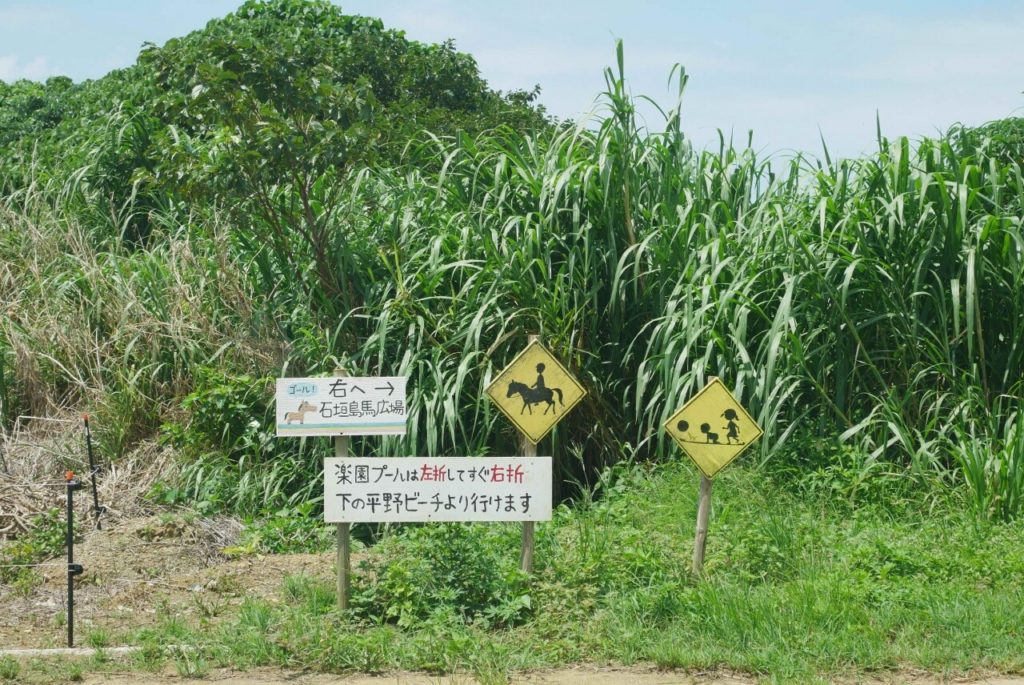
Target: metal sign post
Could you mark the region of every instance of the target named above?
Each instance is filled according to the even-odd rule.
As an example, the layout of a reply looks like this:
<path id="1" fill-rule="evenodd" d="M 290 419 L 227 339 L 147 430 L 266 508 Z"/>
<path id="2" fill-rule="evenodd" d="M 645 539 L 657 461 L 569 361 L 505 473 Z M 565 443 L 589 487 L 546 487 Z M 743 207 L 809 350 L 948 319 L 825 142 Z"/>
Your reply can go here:
<path id="1" fill-rule="evenodd" d="M 67 560 L 67 641 L 69 649 L 74 646 L 74 577 L 83 573 L 83 566 L 74 563 L 74 528 L 73 495 L 74 491 L 79 489 L 83 486 L 75 477 L 74 472 L 68 471 L 66 475 L 66 517 L 67 523 L 66 538 Z"/>
<path id="2" fill-rule="evenodd" d="M 93 500 L 93 511 L 95 519 L 95 526 L 97 530 L 101 530 L 101 526 L 100 515 L 106 511 L 105 507 L 100 506 L 98 499 L 98 493 L 96 479 L 98 468 L 95 464 L 91 436 L 89 413 L 82 414 L 84 423 L 86 443 L 92 490 Z"/>

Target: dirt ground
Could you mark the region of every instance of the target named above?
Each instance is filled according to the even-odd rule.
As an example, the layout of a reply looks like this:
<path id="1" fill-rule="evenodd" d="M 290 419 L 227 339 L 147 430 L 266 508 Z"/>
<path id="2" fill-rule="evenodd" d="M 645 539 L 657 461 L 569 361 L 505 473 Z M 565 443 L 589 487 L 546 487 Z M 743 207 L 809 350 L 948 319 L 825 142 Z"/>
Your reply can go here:
<path id="1" fill-rule="evenodd" d="M 76 557 L 86 568 L 76 587 L 76 644 L 87 645 L 91 634 L 101 630 L 113 644 L 124 644 L 123 633 L 157 623 L 159 606 L 171 606 L 191 619 L 204 619 L 210 625 L 237 613 L 234 609 L 247 595 L 278 603 L 284 577 L 301 573 L 329 581 L 333 578 L 333 553 L 225 558 L 220 550 L 236 542 L 242 527 L 232 519 L 200 520 L 166 514 L 110 521 L 103 531 L 88 530 L 81 544 L 76 545 Z M 64 647 L 66 628 L 57 620 L 64 612 L 65 575 L 63 561 L 57 559 L 54 566 L 41 567 L 42 583 L 27 593 L 18 593 L 9 586 L 0 585 L 0 649 Z M 516 685 L 744 685 L 757 681 L 720 673 L 677 673 L 642 667 L 608 668 L 584 666 L 518 674 L 510 681 Z M 395 673 L 379 676 L 346 676 L 289 672 L 278 669 L 258 669 L 248 672 L 214 671 L 199 681 L 229 685 L 474 685 L 478 682 L 470 675 L 439 676 L 414 673 Z M 89 685 L 182 685 L 187 681 L 170 670 L 164 674 L 123 673 L 87 674 L 83 682 Z M 944 681 L 913 672 L 867 681 L 871 685 L 902 683 L 921 685 L 955 682 L 970 685 L 1024 685 L 1024 677 L 995 676 L 988 679 Z"/>
<path id="2" fill-rule="evenodd" d="M 220 550 L 236 542 L 242 527 L 232 519 L 200 520 L 167 514 L 110 520 L 103 531 L 88 530 L 76 550 L 76 557 L 86 568 L 76 587 L 76 644 L 86 646 L 90 635 L 101 630 L 113 644 L 124 644 L 123 633 L 156 623 L 160 606 L 172 606 L 187 617 L 213 624 L 236 613 L 234 609 L 247 595 L 278 603 L 284 577 L 301 573 L 329 581 L 333 578 L 333 553 L 225 558 Z M 64 613 L 65 574 L 63 560 L 55 560 L 54 565 L 41 567 L 42 583 L 25 594 L 0 584 L 0 649 L 64 647 L 67 628 L 57 620 Z M 717 673 L 675 673 L 640 667 L 626 669 L 581 667 L 518 674 L 511 682 L 520 685 L 744 685 L 754 680 Z M 470 675 L 435 676 L 415 673 L 397 673 L 381 676 L 343 676 L 289 672 L 276 669 L 258 669 L 250 672 L 214 671 L 201 680 L 222 685 L 449 685 L 473 685 L 478 682 Z M 180 685 L 186 681 L 170 671 L 161 675 L 134 673 L 88 674 L 83 681 L 89 685 Z M 912 683 L 916 685 L 934 685 L 942 681 L 925 679 L 919 674 L 896 675 L 872 683 Z M 972 685 L 1024 685 L 1024 678 L 998 677 L 968 681 Z"/>
<path id="3" fill-rule="evenodd" d="M 200 619 L 215 624 L 247 596 L 276 601 L 285 576 L 301 573 L 331 579 L 333 555 L 250 556 L 232 561 L 221 550 L 237 544 L 243 526 L 231 517 L 198 518 L 155 508 L 146 496 L 154 483 L 165 480 L 174 460 L 166 448 L 153 441 L 143 443 L 115 465 L 103 464 L 98 479 L 98 499 L 106 509 L 100 530 L 94 530 L 89 487 L 75 496 L 76 527 L 82 538 L 75 546 L 75 561 L 85 567 L 75 586 L 76 645 L 88 645 L 90 636 L 101 634 L 108 645 L 125 644 L 124 633 L 155 624 L 161 606 L 171 606 L 186 619 Z M 48 420 L 19 421 L 13 431 L 0 431 L 0 545 L 5 538 L 16 538 L 31 527 L 34 516 L 56 507 L 63 521 L 65 470 L 75 470 L 88 485 L 80 417 L 69 413 Z M 0 584 L 0 649 L 65 647 L 66 643 L 66 559 L 60 556 L 32 570 L 36 577 L 31 583 Z"/>
<path id="4" fill-rule="evenodd" d="M 334 554 L 226 557 L 223 548 L 237 544 L 242 528 L 237 520 L 226 517 L 203 519 L 170 513 L 155 515 L 143 495 L 165 469 L 166 457 L 153 447 L 106 474 L 100 486 L 100 499 L 110 507 L 101 531 L 82 525 L 83 539 L 76 545 L 75 560 L 85 567 L 75 586 L 76 644 L 83 647 L 99 634 L 107 645 L 126 644 L 125 633 L 156 624 L 161 606 L 171 607 L 191 624 L 203 619 L 209 626 L 238 613 L 235 609 L 247 596 L 280 603 L 284 577 L 301 573 L 330 582 L 333 578 Z M 38 582 L 19 586 L 0 583 L 0 650 L 66 646 L 66 561 L 59 557 L 37 568 Z M 30 514 L 60 504 L 60 490 L 38 484 L 58 466 L 48 454 L 73 451 L 74 433 L 55 431 L 16 442 L 2 435 L 5 459 L 0 472 L 0 532 L 23 530 Z M 637 667 L 627 669 L 582 667 L 518 674 L 511 682 L 521 685 L 664 685 L 675 684 L 740 685 L 754 681 L 718 673 L 675 673 Z M 435 676 L 401 672 L 384 676 L 341 676 L 258 669 L 250 672 L 214 671 L 201 680 L 226 685 L 389 685 L 470 685 L 477 682 L 469 675 Z M 89 685 L 170 685 L 184 682 L 172 671 L 157 675 L 137 673 L 88 674 L 83 681 Z M 931 685 L 942 681 L 928 679 L 922 674 L 893 675 L 871 684 L 904 683 Z M 993 685 L 1024 685 L 1024 678 L 997 677 L 962 682 Z M 88 522 L 88 497 L 78 497 L 77 516 Z"/>
<path id="5" fill-rule="evenodd" d="M 249 596 L 278 601 L 284 577 L 301 573 L 327 580 L 333 578 L 333 554 L 313 555 L 250 556 L 233 560 L 224 557 L 219 550 L 236 542 L 242 526 L 232 519 L 194 520 L 167 514 L 109 522 L 102 531 L 88 531 L 75 549 L 75 560 L 84 565 L 84 573 L 77 579 L 75 591 L 76 644 L 87 645 L 91 634 L 102 632 L 112 644 L 122 644 L 123 632 L 155 624 L 161 606 L 172 606 L 186 618 L 202 618 L 213 625 Z M 62 621 L 66 613 L 66 564 L 58 558 L 37 569 L 43 582 L 27 590 L 0 584 L 0 649 L 65 647 L 67 630 Z"/>

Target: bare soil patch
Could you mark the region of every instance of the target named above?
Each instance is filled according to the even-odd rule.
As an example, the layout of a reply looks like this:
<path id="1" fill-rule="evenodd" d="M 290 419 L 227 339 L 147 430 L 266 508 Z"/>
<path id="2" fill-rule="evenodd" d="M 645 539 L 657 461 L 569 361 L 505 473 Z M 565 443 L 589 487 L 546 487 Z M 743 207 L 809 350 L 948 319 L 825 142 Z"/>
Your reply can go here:
<path id="1" fill-rule="evenodd" d="M 65 473 L 73 471 L 84 484 L 90 484 L 90 469 L 86 452 L 81 417 L 66 412 L 47 419 L 19 418 L 12 430 L 0 429 L 0 540 L 16 538 L 31 529 L 33 517 L 52 509 L 65 510 Z M 165 479 L 173 465 L 171 451 L 152 440 L 142 442 L 129 454 L 114 464 L 106 464 L 97 456 L 97 494 L 100 505 L 106 509 L 103 521 L 112 523 L 152 513 L 153 507 L 144 499 L 155 481 Z M 87 488 L 75 494 L 75 515 L 84 526 L 93 521 L 91 490 Z"/>
<path id="2" fill-rule="evenodd" d="M 277 602 L 284 577 L 302 573 L 327 580 L 333 577 L 334 554 L 257 555 L 234 560 L 224 557 L 219 550 L 236 542 L 242 526 L 233 518 L 190 519 L 172 514 L 111 522 L 100 531 L 90 530 L 76 547 L 76 561 L 84 565 L 84 573 L 75 581 L 76 643 L 85 644 L 91 632 L 102 631 L 117 645 L 126 632 L 155 624 L 163 607 L 171 607 L 185 619 L 202 619 L 213 625 L 233 611 L 247 596 Z M 66 567 L 63 559 L 55 559 L 39 569 L 42 583 L 26 592 L 0 585 L 0 646 L 7 648 L 32 648 L 64 646 L 66 629 L 61 621 L 66 613 Z"/>

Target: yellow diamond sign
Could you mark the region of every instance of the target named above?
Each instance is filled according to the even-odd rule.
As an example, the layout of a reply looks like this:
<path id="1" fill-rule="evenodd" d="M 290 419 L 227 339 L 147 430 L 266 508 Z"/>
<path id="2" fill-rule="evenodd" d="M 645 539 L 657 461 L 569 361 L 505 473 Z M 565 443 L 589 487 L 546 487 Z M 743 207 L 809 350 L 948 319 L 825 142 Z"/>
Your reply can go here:
<path id="1" fill-rule="evenodd" d="M 714 378 L 666 422 L 665 427 L 669 434 L 706 477 L 712 478 L 721 470 L 761 437 L 763 431 L 718 378 Z"/>
<path id="2" fill-rule="evenodd" d="M 537 444 L 586 394 L 584 388 L 540 342 L 533 341 L 494 379 L 485 392 L 497 406 L 532 443 Z"/>

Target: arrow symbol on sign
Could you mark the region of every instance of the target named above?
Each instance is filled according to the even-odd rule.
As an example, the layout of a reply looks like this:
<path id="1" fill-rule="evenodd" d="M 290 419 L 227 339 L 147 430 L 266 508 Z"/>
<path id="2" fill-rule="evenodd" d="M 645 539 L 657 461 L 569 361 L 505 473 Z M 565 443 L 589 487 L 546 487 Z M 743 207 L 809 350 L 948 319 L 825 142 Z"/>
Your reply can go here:
<path id="1" fill-rule="evenodd" d="M 390 397 L 393 393 L 395 388 L 388 380 L 387 386 L 379 386 L 374 389 L 378 390 L 382 390 L 386 389 L 389 390 L 389 395 Z"/>

